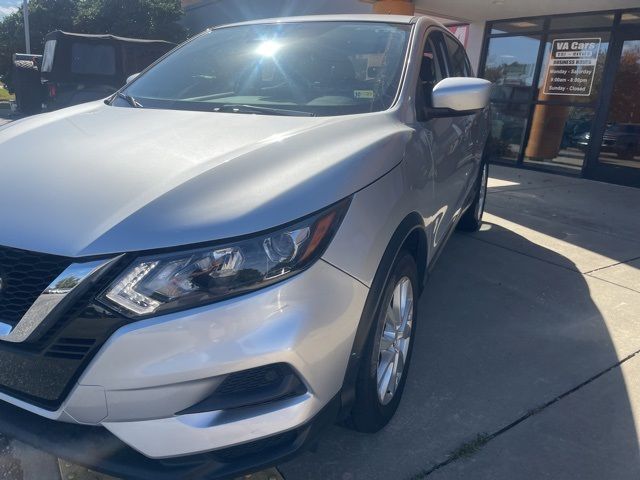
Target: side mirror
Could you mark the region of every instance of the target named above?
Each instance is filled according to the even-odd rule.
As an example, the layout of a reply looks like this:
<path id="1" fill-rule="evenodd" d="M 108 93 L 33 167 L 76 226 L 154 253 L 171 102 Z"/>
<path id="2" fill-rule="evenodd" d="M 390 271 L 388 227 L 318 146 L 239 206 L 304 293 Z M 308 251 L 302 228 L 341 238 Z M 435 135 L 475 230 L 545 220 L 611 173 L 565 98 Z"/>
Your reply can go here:
<path id="1" fill-rule="evenodd" d="M 435 85 L 432 90 L 432 109 L 444 109 L 457 112 L 465 112 L 479 110 L 485 108 L 489 103 L 492 83 L 483 79 L 467 77 L 451 77 L 442 80 Z"/>
<path id="2" fill-rule="evenodd" d="M 140 74 L 141 73 L 136 73 L 129 76 L 126 81 L 126 84 L 128 84 L 135 80 Z"/>

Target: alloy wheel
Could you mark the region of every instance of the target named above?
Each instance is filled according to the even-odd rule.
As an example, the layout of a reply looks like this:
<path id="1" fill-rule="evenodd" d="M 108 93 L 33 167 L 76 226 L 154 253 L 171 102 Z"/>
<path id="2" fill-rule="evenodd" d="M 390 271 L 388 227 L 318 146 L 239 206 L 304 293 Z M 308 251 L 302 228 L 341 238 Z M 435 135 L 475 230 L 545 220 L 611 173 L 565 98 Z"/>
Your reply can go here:
<path id="1" fill-rule="evenodd" d="M 405 362 L 408 354 L 411 338 L 414 308 L 413 287 L 411 280 L 405 276 L 400 279 L 396 284 L 386 310 L 383 330 L 381 335 L 377 371 L 377 391 L 379 400 L 383 406 L 389 403 L 395 394 L 405 369 Z"/>

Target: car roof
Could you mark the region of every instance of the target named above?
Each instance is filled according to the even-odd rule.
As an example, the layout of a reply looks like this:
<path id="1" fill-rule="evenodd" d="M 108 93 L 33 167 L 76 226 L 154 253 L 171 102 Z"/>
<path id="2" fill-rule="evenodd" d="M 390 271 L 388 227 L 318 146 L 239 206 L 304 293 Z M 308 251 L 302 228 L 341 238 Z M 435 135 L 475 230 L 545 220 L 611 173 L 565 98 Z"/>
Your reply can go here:
<path id="1" fill-rule="evenodd" d="M 419 17 L 406 15 L 367 14 L 337 14 L 333 15 L 314 15 L 268 18 L 235 23 L 224 25 L 219 25 L 225 27 L 230 26 L 260 24 L 283 23 L 316 22 L 369 22 L 388 23 L 411 24 L 416 22 Z"/>

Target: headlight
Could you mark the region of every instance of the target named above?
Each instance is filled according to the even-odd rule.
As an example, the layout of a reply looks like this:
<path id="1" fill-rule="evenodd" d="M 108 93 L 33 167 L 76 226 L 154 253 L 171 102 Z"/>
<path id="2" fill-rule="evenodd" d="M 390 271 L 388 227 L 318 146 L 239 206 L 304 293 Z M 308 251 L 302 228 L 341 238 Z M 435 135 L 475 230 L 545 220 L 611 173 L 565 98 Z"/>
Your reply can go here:
<path id="1" fill-rule="evenodd" d="M 192 308 L 211 303 L 275 283 L 305 269 L 321 256 L 336 232 L 351 201 L 347 199 L 323 211 L 271 232 L 255 235 L 250 238 L 193 249 L 139 257 L 99 296 L 99 300 L 127 316 L 138 318 Z"/>

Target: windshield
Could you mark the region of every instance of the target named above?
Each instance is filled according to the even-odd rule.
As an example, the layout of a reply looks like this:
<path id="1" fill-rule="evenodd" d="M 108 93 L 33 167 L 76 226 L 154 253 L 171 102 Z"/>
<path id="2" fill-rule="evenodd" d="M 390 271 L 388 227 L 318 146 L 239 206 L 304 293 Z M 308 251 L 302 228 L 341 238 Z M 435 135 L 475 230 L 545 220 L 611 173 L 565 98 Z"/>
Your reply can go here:
<path id="1" fill-rule="evenodd" d="M 295 23 L 247 25 L 212 30 L 187 43 L 144 74 L 122 93 L 146 108 L 157 108 L 208 111 L 221 111 L 275 114 L 340 115 L 385 110 L 393 103 L 398 89 L 411 27 L 407 25 L 367 22 L 303 22 Z M 112 103 L 118 106 L 132 106 L 123 96 L 117 96 Z"/>

